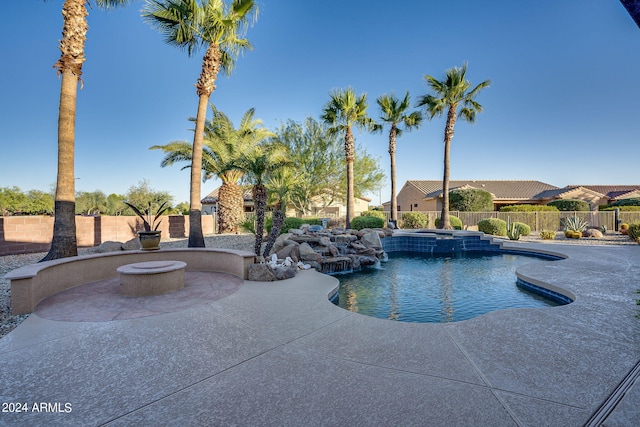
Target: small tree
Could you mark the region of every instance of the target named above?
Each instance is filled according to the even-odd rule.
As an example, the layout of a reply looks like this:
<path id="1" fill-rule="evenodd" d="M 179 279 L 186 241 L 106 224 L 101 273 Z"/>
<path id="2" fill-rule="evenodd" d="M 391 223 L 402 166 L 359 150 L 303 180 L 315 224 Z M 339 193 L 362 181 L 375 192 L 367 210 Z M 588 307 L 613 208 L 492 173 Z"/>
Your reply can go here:
<path id="1" fill-rule="evenodd" d="M 473 212 L 484 212 L 493 210 L 493 196 L 488 191 L 474 188 L 467 189 L 457 189 L 453 190 L 449 193 L 450 209 L 454 211 Z"/>
<path id="2" fill-rule="evenodd" d="M 590 207 L 588 203 L 584 201 L 580 200 L 568 199 L 562 199 L 560 200 L 555 200 L 546 204 L 549 206 L 555 206 L 558 210 L 563 211 L 589 211 Z"/>

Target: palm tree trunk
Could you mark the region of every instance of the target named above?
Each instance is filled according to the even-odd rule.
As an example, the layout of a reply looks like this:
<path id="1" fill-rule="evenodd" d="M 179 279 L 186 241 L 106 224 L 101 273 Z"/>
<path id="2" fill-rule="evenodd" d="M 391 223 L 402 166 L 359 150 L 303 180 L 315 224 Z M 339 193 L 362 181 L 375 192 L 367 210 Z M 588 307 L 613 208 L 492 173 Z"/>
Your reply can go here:
<path id="1" fill-rule="evenodd" d="M 283 210 L 283 202 L 277 202 L 273 214 L 272 227 L 268 236 L 267 243 L 263 252 L 263 257 L 266 259 L 269 255 L 273 247 L 278 236 L 279 236 L 285 221 L 285 214 Z"/>
<path id="2" fill-rule="evenodd" d="M 192 156 L 190 184 L 189 232 L 188 247 L 205 247 L 201 218 L 201 192 L 202 170 L 202 154 L 204 131 L 209 96 L 203 93 L 199 98 L 198 109 L 196 119 L 196 126 L 194 136 Z"/>
<path id="3" fill-rule="evenodd" d="M 389 137 L 390 170 L 391 178 L 391 199 L 390 216 L 392 221 L 397 222 L 397 208 L 396 185 L 396 160 L 395 156 L 396 148 L 396 127 L 395 123 L 393 123 L 390 130 Z"/>
<path id="4" fill-rule="evenodd" d="M 75 215 L 75 182 L 74 159 L 76 104 L 78 81 L 82 73 L 82 65 L 85 60 L 84 49 L 88 27 L 86 17 L 88 13 L 86 7 L 85 0 L 66 0 L 62 7 L 63 23 L 62 37 L 60 45 L 61 56 L 55 65 L 62 76 L 59 105 L 58 130 L 58 165 L 54 212 L 54 225 L 52 243 L 49 251 L 42 261 L 74 256 L 77 256 L 77 245 Z"/>
<path id="5" fill-rule="evenodd" d="M 253 188 L 254 205 L 256 214 L 256 230 L 254 249 L 256 256 L 260 256 L 264 233 L 265 215 L 267 196 L 267 190 L 263 184 L 256 184 Z"/>
<path id="6" fill-rule="evenodd" d="M 221 53 L 218 45 L 214 43 L 208 47 L 203 58 L 201 73 L 196 85 L 199 100 L 193 144 L 191 171 L 190 194 L 190 206 L 189 219 L 190 227 L 188 247 L 205 247 L 201 219 L 201 192 L 202 170 L 202 152 L 207 108 L 211 93 L 215 90 L 215 83 L 219 69 Z"/>
<path id="7" fill-rule="evenodd" d="M 355 207 L 354 190 L 354 170 L 355 146 L 354 137 L 351 128 L 347 126 L 345 138 L 345 152 L 347 167 L 347 199 L 346 222 L 346 228 L 349 229 L 354 216 Z"/>
<path id="8" fill-rule="evenodd" d="M 448 111 L 444 137 L 444 163 L 443 186 L 443 200 L 440 225 L 439 223 L 439 228 L 444 229 L 453 229 L 450 223 L 449 210 L 449 191 L 450 169 L 450 148 L 454 133 L 454 128 L 456 120 L 456 105 L 450 107 Z"/>
<path id="9" fill-rule="evenodd" d="M 218 193 L 218 231 L 220 234 L 227 233 L 236 233 L 238 225 L 243 219 L 243 193 L 241 188 L 236 182 L 231 182 L 223 181 Z"/>

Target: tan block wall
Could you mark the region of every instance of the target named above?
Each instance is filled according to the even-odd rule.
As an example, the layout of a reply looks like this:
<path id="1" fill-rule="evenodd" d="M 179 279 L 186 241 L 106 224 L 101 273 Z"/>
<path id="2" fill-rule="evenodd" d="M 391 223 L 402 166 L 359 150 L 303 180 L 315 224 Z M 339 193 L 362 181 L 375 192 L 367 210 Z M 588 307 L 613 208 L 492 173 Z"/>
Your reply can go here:
<path id="1" fill-rule="evenodd" d="M 45 252 L 49 250 L 53 234 L 53 228 L 54 218 L 50 216 L 13 216 L 9 217 L 0 217 L 0 256 L 26 253 Z M 137 217 L 131 216 L 76 216 L 76 232 L 78 247 L 91 247 L 99 245 L 106 241 L 116 241 L 125 242 L 135 237 L 137 231 L 142 230 L 142 223 Z M 187 238 L 189 230 L 189 223 L 188 216 L 176 215 L 164 216 L 160 228 L 163 239 L 174 238 Z M 202 215 L 202 232 L 206 235 L 214 233 L 214 217 L 210 215 Z"/>

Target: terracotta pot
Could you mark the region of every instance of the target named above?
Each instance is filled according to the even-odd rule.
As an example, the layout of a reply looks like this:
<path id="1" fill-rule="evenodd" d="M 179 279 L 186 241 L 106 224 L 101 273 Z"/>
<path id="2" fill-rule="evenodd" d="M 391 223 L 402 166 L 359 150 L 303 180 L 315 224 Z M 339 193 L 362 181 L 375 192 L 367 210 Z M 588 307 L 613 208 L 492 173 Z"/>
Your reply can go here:
<path id="1" fill-rule="evenodd" d="M 160 250 L 159 244 L 161 239 L 161 231 L 139 231 L 138 235 L 141 245 L 141 250 Z"/>

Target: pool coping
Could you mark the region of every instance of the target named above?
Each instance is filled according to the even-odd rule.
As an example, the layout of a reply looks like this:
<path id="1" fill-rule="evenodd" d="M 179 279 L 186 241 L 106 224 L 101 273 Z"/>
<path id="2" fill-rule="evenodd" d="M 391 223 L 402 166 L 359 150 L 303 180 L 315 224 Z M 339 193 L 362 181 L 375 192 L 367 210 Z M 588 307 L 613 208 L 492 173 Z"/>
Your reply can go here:
<path id="1" fill-rule="evenodd" d="M 577 297 L 573 304 L 552 308 L 503 310 L 452 324 L 415 324 L 374 319 L 341 309 L 328 302 L 328 295 L 337 287 L 337 279 L 312 271 L 302 271 L 293 279 L 271 283 L 245 282 L 236 293 L 207 305 L 170 314 L 116 322 L 82 323 L 51 321 L 33 315 L 0 341 L 0 382 L 6 385 L 2 393 L 3 401 L 70 401 L 73 412 L 0 414 L 0 421 L 14 425 L 63 424 L 156 425 L 160 424 L 315 425 L 359 425 L 386 424 L 531 426 L 538 425 L 630 425 L 640 417 L 640 387 L 638 383 L 640 336 L 636 305 L 640 252 L 635 246 L 604 247 L 559 245 L 553 249 L 566 255 L 564 260 L 545 262 L 545 269 L 528 264 L 519 267 L 523 276 L 573 292 Z M 540 250 L 543 244 L 504 243 L 507 248 Z"/>

